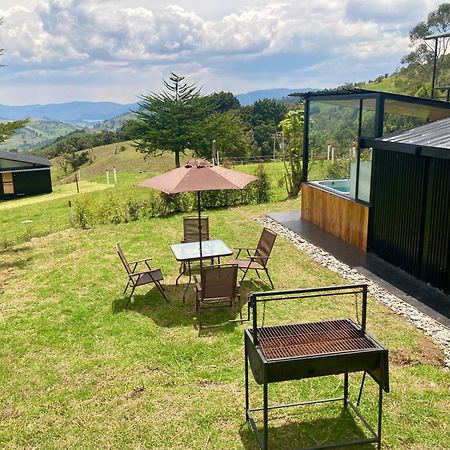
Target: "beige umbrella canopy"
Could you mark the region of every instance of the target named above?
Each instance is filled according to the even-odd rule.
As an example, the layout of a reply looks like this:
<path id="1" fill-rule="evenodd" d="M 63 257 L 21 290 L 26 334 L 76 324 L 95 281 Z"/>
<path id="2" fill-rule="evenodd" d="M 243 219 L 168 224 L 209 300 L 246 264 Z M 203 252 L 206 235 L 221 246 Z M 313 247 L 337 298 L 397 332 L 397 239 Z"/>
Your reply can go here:
<path id="1" fill-rule="evenodd" d="M 149 187 L 159 190 L 168 194 L 172 194 L 186 192 L 197 192 L 200 259 L 200 267 L 202 267 L 201 225 L 201 204 L 200 191 L 233 189 L 235 190 L 242 189 L 251 182 L 257 180 L 256 176 L 250 175 L 237 171 L 214 165 L 203 159 L 189 161 L 182 167 L 177 168 L 143 181 L 137 184 L 137 186 Z"/>
<path id="2" fill-rule="evenodd" d="M 138 183 L 138 186 L 152 187 L 168 194 L 173 194 L 177 193 L 213 190 L 236 189 L 241 189 L 251 182 L 257 179 L 257 177 L 233 170 L 213 165 L 207 160 L 200 159 L 188 161 L 184 166 L 169 171 Z"/>

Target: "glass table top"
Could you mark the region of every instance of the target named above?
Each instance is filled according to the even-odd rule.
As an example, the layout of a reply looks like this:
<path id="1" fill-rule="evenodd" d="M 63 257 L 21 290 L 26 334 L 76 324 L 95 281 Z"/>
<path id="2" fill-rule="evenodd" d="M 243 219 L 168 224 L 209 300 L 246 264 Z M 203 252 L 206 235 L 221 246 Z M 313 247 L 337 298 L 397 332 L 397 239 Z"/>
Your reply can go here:
<path id="1" fill-rule="evenodd" d="M 173 253 L 175 257 L 178 261 L 186 261 L 199 259 L 200 255 L 199 242 L 190 242 L 170 245 Z M 206 241 L 202 241 L 202 259 L 224 256 L 228 256 L 233 254 L 229 247 L 221 240 L 210 240 Z"/>

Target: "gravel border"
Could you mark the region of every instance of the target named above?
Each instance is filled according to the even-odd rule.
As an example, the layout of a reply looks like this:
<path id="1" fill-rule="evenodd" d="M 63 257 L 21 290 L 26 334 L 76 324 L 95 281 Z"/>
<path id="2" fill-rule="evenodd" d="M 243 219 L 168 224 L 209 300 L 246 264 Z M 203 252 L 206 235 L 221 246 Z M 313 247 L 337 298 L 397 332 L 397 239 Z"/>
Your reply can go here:
<path id="1" fill-rule="evenodd" d="M 446 327 L 437 321 L 383 288 L 354 269 L 336 259 L 335 257 L 322 249 L 308 242 L 300 236 L 272 219 L 268 217 L 256 219 L 266 227 L 272 230 L 290 242 L 296 247 L 310 255 L 314 260 L 331 271 L 338 273 L 344 278 L 356 283 L 364 283 L 368 285 L 368 292 L 382 304 L 388 307 L 397 314 L 404 316 L 407 320 L 428 335 L 443 348 L 445 357 L 445 367 L 450 370 L 450 329 Z"/>

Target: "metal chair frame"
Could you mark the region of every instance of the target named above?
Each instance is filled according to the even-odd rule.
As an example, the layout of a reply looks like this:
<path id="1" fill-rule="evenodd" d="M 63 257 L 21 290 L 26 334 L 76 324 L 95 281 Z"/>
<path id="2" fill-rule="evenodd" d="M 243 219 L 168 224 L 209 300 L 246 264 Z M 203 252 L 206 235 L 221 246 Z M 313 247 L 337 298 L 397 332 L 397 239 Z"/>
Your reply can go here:
<path id="1" fill-rule="evenodd" d="M 161 280 L 163 280 L 163 276 L 159 268 L 154 269 L 150 265 L 151 258 L 145 258 L 129 262 L 127 260 L 119 244 L 116 242 L 116 250 L 120 259 L 128 274 L 128 281 L 123 293 L 124 296 L 130 286 L 132 288 L 126 304 L 126 309 L 128 307 L 136 287 L 152 283 L 154 283 L 167 302 L 169 301 L 166 295 L 164 286 L 161 284 Z M 137 267 L 145 265 L 146 270 L 136 272 Z M 149 279 L 148 282 L 143 278 L 148 275 Z"/>

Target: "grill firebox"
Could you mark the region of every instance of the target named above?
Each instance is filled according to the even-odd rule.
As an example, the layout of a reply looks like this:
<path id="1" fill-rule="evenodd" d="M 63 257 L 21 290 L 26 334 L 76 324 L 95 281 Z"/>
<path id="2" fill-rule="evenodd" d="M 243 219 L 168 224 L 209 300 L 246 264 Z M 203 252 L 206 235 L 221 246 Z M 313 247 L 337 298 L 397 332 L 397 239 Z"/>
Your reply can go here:
<path id="1" fill-rule="evenodd" d="M 344 408 L 349 406 L 366 427 L 371 435 L 365 439 L 349 442 L 342 442 L 314 448 L 329 448 L 368 443 L 377 443 L 381 449 L 381 429 L 382 391 L 389 392 L 388 357 L 388 350 L 366 332 L 367 285 L 349 285 L 287 291 L 275 291 L 252 294 L 249 299 L 249 311 L 252 310 L 253 327 L 245 331 L 246 416 L 254 431 L 261 449 L 268 450 L 268 409 L 332 401 L 343 401 Z M 347 294 L 362 294 L 362 324 L 360 325 L 348 318 L 318 322 L 261 327 L 257 327 L 257 305 L 261 302 L 341 295 Z M 268 383 L 323 376 L 344 374 L 344 393 L 343 397 L 283 405 L 268 406 Z M 357 403 L 359 405 L 366 373 L 368 373 L 379 386 L 378 411 L 378 428 L 377 433 L 359 413 L 355 405 L 348 400 L 348 373 L 364 371 L 364 374 Z M 248 368 L 249 364 L 256 382 L 263 386 L 263 407 L 250 408 L 249 400 Z M 262 433 L 258 430 L 252 412 L 262 410 L 264 424 Z"/>

